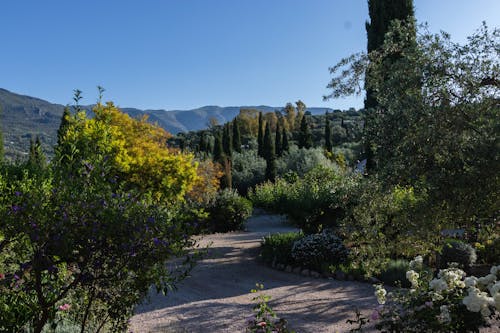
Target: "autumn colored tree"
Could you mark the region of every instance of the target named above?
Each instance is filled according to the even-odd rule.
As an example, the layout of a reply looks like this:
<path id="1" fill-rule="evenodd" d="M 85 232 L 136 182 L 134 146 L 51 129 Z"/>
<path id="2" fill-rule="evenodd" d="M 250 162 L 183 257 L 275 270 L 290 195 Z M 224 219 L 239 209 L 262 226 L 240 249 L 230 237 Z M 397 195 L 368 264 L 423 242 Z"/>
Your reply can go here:
<path id="1" fill-rule="evenodd" d="M 82 110 L 70 118 L 68 127 L 62 138 L 62 142 L 56 149 L 56 159 L 65 164 L 68 171 L 81 169 L 82 167 L 92 169 L 91 161 L 87 160 L 86 156 L 95 156 L 97 151 L 107 159 L 111 159 L 113 168 L 120 181 L 129 188 L 136 188 L 144 192 L 149 192 L 157 199 L 172 200 L 182 198 L 186 192 L 190 190 L 197 178 L 196 171 L 196 165 L 191 154 L 183 154 L 167 147 L 166 142 L 171 135 L 160 127 L 147 122 L 147 118 L 135 119 L 119 111 L 111 102 L 104 105 L 99 103 L 93 108 L 94 118 L 88 118 Z"/>

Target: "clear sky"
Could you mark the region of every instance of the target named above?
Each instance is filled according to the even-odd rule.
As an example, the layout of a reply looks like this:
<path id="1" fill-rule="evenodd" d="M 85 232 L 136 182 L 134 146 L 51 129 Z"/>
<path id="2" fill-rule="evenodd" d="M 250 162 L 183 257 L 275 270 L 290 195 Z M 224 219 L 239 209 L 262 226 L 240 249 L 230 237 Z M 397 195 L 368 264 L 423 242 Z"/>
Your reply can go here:
<path id="1" fill-rule="evenodd" d="M 98 84 L 106 89 L 105 98 L 121 106 L 154 109 L 186 109 L 209 105 L 231 106 L 248 105 L 280 106 L 302 99 L 307 105 L 337 108 L 362 107 L 362 98 L 352 98 L 323 102 L 321 97 L 329 92 L 325 89 L 330 77 L 327 69 L 343 57 L 366 48 L 366 35 L 364 24 L 368 17 L 366 0 L 30 0 L 2 0 L 0 8 L 0 87 L 16 92 L 63 104 L 71 103 L 73 89 L 78 88 L 84 92 L 83 104 L 95 103 Z M 500 27 L 500 0 L 414 0 L 418 22 L 429 22 L 431 31 L 448 31 L 456 41 L 463 41 L 485 20 L 490 27 Z"/>

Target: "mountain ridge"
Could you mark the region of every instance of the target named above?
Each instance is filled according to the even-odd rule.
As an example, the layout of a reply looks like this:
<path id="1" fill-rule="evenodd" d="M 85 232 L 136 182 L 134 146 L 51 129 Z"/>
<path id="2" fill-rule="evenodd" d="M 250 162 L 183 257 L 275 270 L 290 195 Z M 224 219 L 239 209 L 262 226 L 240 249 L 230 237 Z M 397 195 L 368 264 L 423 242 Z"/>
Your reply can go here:
<path id="1" fill-rule="evenodd" d="M 18 158 L 27 155 L 30 139 L 36 136 L 40 137 L 44 150 L 50 154 L 57 141 L 57 131 L 65 105 L 52 103 L 37 97 L 18 94 L 0 87 L 0 107 L 2 112 L 1 117 L 4 139 L 5 153 L 8 158 Z M 239 113 L 241 109 L 254 109 L 264 112 L 271 112 L 284 109 L 281 107 L 275 107 L 263 105 L 255 106 L 227 106 L 207 105 L 195 109 L 185 110 L 141 109 L 130 107 L 119 107 L 122 111 L 134 117 L 148 116 L 149 121 L 156 123 L 169 132 L 173 134 L 204 129 L 208 127 L 210 119 L 214 118 L 221 124 L 233 120 Z M 313 107 L 305 109 L 313 114 L 323 114 L 327 112 L 341 111 L 328 108 Z M 90 112 L 93 105 L 80 106 Z"/>

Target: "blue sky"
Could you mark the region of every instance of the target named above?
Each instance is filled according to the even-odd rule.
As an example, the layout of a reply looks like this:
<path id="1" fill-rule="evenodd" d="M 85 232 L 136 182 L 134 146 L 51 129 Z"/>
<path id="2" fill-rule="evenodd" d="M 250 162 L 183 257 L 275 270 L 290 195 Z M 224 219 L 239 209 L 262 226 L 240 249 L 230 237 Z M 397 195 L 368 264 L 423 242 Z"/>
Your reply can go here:
<path id="1" fill-rule="evenodd" d="M 325 89 L 330 77 L 327 69 L 343 57 L 366 48 L 365 22 L 368 18 L 366 0 L 360 0 L 73 0 L 18 0 L 2 2 L 0 14 L 0 87 L 62 104 L 71 103 L 73 89 L 78 88 L 84 92 L 83 104 L 95 103 L 97 95 L 96 85 L 106 87 L 105 100 L 113 100 L 118 106 L 157 109 L 188 109 L 206 105 L 234 106 L 239 105 L 262 105 L 281 106 L 301 99 L 309 106 L 322 106 L 342 109 L 362 106 L 362 98 L 349 98 L 324 102 L 321 97 L 329 92 Z M 462 41 L 485 21 L 492 27 L 500 27 L 500 0 L 414 0 L 418 22 L 429 22 L 431 31 L 448 31 L 456 41 Z"/>

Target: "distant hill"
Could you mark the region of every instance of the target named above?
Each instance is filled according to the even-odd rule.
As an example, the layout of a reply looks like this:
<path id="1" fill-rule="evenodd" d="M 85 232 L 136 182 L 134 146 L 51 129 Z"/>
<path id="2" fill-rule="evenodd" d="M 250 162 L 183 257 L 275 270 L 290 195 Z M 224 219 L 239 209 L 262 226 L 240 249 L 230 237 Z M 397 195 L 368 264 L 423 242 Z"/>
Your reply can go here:
<path id="1" fill-rule="evenodd" d="M 0 88 L 0 106 L 6 156 L 12 159 L 21 158 L 27 154 L 31 137 L 39 136 L 45 151 L 50 155 L 57 140 L 57 132 L 64 109 L 63 105 L 51 103 L 38 98 L 16 94 L 4 89 Z M 215 118 L 220 124 L 230 121 L 239 114 L 241 108 L 251 108 L 266 112 L 270 112 L 281 109 L 281 107 L 274 107 L 262 106 L 239 106 L 230 107 L 208 106 L 190 110 L 142 110 L 134 108 L 121 108 L 122 111 L 134 117 L 141 117 L 147 114 L 150 121 L 156 123 L 171 133 L 175 134 L 182 132 L 198 130 L 206 128 L 211 118 Z M 327 111 L 332 113 L 333 109 L 312 107 L 306 109 L 313 114 L 323 114 Z M 92 106 L 84 106 L 85 109 L 90 110 Z"/>

